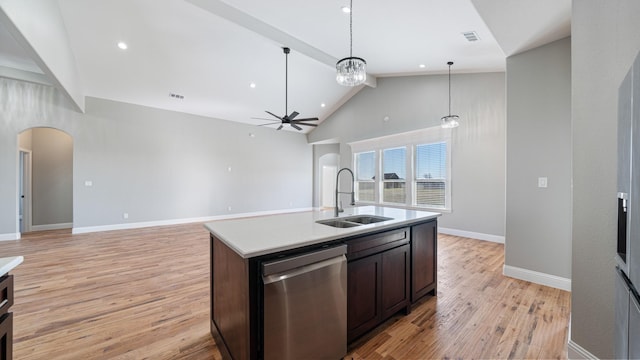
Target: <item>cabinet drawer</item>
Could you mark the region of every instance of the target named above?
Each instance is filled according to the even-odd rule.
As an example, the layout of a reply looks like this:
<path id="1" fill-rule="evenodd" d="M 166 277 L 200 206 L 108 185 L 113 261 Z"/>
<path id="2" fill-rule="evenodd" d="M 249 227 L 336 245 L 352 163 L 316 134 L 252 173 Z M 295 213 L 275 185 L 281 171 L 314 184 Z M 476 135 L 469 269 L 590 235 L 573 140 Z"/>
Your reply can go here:
<path id="1" fill-rule="evenodd" d="M 13 275 L 6 275 L 0 279 L 0 315 L 8 312 L 8 310 L 13 304 L 14 299 L 13 294 Z"/>
<path id="2" fill-rule="evenodd" d="M 12 313 L 7 313 L 0 316 L 0 359 L 5 360 L 12 360 L 13 356 L 13 322 Z"/>
<path id="3" fill-rule="evenodd" d="M 351 260 L 374 254 L 380 252 L 396 247 L 409 242 L 409 228 L 403 228 L 379 233 L 365 236 L 360 238 L 353 239 L 346 242 L 347 246 L 347 258 Z"/>

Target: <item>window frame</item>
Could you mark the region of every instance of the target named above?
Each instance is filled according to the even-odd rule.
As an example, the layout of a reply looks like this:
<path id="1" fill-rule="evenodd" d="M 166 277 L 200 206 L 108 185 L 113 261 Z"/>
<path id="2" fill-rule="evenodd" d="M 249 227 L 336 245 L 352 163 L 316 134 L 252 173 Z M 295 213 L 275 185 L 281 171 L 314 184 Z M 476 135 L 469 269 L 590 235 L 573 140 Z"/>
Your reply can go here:
<path id="1" fill-rule="evenodd" d="M 360 204 L 389 206 L 428 211 L 447 212 L 452 212 L 452 187 L 451 166 L 452 160 L 451 141 L 452 129 L 444 129 L 438 126 L 419 130 L 349 143 L 352 153 L 352 168 L 357 170 L 357 156 L 362 153 L 375 152 L 375 164 L 374 201 L 362 201 L 356 195 L 356 202 Z M 445 207 L 417 205 L 417 184 L 423 178 L 416 178 L 416 172 L 417 168 L 416 159 L 417 146 L 435 143 L 446 143 L 446 169 L 445 190 Z M 383 152 L 390 149 L 406 147 L 406 172 L 404 181 L 399 181 L 405 183 L 406 198 L 404 203 L 384 202 L 383 193 L 384 189 L 383 158 Z"/>

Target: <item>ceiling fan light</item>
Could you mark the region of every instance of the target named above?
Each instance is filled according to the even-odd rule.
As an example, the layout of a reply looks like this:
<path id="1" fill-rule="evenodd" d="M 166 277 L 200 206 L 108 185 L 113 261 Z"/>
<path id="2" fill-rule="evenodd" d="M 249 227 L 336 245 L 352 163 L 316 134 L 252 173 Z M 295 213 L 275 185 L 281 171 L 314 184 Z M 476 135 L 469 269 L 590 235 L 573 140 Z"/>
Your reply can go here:
<path id="1" fill-rule="evenodd" d="M 337 72 L 336 79 L 339 84 L 345 86 L 356 86 L 366 82 L 366 62 L 364 59 L 357 57 L 346 57 L 337 62 L 336 67 Z"/>
<path id="2" fill-rule="evenodd" d="M 454 128 L 459 126 L 459 117 L 456 115 L 448 115 L 441 118 L 441 127 L 444 128 Z"/>

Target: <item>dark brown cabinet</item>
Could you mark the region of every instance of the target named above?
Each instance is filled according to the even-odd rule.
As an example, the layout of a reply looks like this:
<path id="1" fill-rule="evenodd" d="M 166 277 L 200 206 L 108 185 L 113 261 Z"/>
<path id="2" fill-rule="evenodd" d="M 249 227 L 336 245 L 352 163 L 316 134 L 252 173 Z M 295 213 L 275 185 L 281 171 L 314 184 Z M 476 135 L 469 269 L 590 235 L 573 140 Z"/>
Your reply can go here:
<path id="1" fill-rule="evenodd" d="M 411 226 L 411 286 L 411 303 L 415 302 L 422 297 L 428 294 L 436 296 L 437 286 L 437 221 L 432 221 L 417 225 Z"/>
<path id="2" fill-rule="evenodd" d="M 347 318 L 347 336 L 349 342 L 369 331 L 394 314 L 401 310 L 410 311 L 410 259 L 409 228 L 404 228 L 347 241 L 349 260 L 348 265 Z"/>
<path id="3" fill-rule="evenodd" d="M 11 360 L 13 352 L 12 344 L 13 330 L 13 324 L 12 313 L 8 312 L 9 308 L 13 305 L 13 275 L 6 275 L 1 277 L 0 278 L 0 359 L 5 360 Z"/>

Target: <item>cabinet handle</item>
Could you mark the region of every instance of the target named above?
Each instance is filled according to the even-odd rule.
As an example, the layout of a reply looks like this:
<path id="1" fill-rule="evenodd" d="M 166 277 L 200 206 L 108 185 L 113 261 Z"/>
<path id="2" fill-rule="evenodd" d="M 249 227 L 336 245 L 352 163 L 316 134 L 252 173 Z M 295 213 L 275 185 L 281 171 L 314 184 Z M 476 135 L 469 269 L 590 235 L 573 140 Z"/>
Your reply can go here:
<path id="1" fill-rule="evenodd" d="M 7 304 L 9 300 L 8 299 L 4 299 L 1 303 L 0 301 L 0 309 L 1 309 Z"/>

